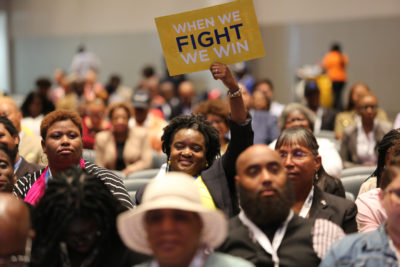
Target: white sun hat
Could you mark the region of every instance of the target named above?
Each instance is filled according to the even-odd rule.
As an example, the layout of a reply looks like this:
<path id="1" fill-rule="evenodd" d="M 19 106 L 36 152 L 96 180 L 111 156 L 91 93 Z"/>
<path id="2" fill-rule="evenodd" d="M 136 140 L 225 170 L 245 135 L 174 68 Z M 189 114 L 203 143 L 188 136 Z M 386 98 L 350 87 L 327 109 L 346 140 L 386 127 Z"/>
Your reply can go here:
<path id="1" fill-rule="evenodd" d="M 193 177 L 181 172 L 169 172 L 162 178 L 154 179 L 149 183 L 144 192 L 142 204 L 132 210 L 127 211 L 119 215 L 117 219 L 117 228 L 122 240 L 126 246 L 133 250 L 149 255 L 153 254 L 148 242 L 144 219 L 147 211 L 161 209 L 175 209 L 193 212 L 197 213 L 203 221 L 203 227 L 201 237 L 202 242 L 212 248 L 216 248 L 225 240 L 227 232 L 227 222 L 224 213 L 219 210 L 209 208 L 203 205 L 199 190 L 195 184 Z"/>

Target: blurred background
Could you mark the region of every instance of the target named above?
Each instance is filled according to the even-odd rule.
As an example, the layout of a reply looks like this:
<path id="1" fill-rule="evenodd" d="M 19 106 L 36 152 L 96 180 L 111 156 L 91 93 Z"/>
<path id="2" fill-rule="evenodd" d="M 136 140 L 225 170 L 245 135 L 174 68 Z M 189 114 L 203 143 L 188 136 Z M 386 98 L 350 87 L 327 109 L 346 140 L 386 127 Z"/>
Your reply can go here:
<path id="1" fill-rule="evenodd" d="M 68 71 L 70 67 L 72 58 L 81 44 L 98 56 L 101 62 L 98 80 L 104 83 L 112 73 L 118 73 L 123 77 L 124 83 L 133 86 L 140 80 L 142 67 L 148 65 L 154 66 L 158 75 L 162 76 L 166 73 L 161 49 L 154 21 L 155 17 L 177 13 L 224 3 L 229 1 L 203 0 L 143 0 L 0 0 L 0 91 L 10 94 L 25 95 L 33 89 L 35 81 L 39 76 L 52 77 L 54 70 L 58 68 Z M 360 81 L 365 82 L 378 97 L 380 104 L 392 119 L 400 110 L 398 103 L 400 99 L 400 73 L 398 65 L 400 61 L 400 0 L 303 0 L 299 1 L 281 0 L 254 0 L 257 15 L 266 53 L 266 57 L 248 62 L 249 70 L 256 79 L 268 77 L 275 83 L 275 99 L 283 103 L 289 103 L 295 99 L 294 87 L 298 81 L 297 71 L 304 66 L 318 64 L 333 42 L 340 42 L 342 49 L 349 57 L 347 88 L 342 95 L 347 96 L 349 84 Z M 209 72 L 198 72 L 187 75 L 196 85 L 196 89 L 205 91 L 222 85 L 213 80 Z"/>

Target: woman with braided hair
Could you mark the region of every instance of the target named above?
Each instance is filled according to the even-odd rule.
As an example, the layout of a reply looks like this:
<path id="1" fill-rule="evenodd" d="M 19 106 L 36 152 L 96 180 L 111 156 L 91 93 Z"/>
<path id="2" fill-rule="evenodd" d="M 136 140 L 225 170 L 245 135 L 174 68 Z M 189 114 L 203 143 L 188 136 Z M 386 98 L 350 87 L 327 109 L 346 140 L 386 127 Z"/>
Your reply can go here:
<path id="1" fill-rule="evenodd" d="M 115 198 L 104 184 L 96 177 L 77 167 L 72 167 L 57 175 L 49 183 L 45 194 L 33 211 L 32 221 L 35 234 L 32 251 L 31 266 L 44 266 L 48 267 L 57 266 L 71 267 L 78 266 L 131 266 L 146 258 L 128 251 L 122 243 L 117 233 L 115 223 L 117 215 L 125 210 L 121 203 Z"/>
<path id="2" fill-rule="evenodd" d="M 229 121 L 231 133 L 231 139 L 226 152 L 223 156 L 219 157 L 220 149 L 219 133 L 204 117 L 197 115 L 184 115 L 176 117 L 170 121 L 169 125 L 164 128 L 164 133 L 161 138 L 162 142 L 162 150 L 167 155 L 168 163 L 164 171 L 159 172 L 161 177 L 167 171 L 174 171 L 183 172 L 192 176 L 201 193 L 202 200 L 208 207 L 221 209 L 229 218 L 239 213 L 239 207 L 236 195 L 234 178 L 236 174 L 235 167 L 236 159 L 241 152 L 253 143 L 253 132 L 251 126 L 251 120 L 248 116 L 242 99 L 241 90 L 228 67 L 224 64 L 218 63 L 214 63 L 209 67 L 214 79 L 220 79 L 228 89 L 229 104 L 231 112 Z M 140 204 L 144 188 L 143 186 L 136 192 L 136 203 Z"/>

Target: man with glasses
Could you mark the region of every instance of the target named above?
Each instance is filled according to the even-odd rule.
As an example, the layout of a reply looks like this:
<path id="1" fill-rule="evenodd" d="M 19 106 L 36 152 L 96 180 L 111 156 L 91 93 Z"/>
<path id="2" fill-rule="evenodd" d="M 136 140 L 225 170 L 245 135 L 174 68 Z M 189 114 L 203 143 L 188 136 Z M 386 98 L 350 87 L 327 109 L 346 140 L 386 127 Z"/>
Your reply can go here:
<path id="1" fill-rule="evenodd" d="M 29 211 L 26 204 L 23 201 L 16 198 L 12 194 L 6 193 L 0 193 L 0 267 L 5 266 L 27 266 L 30 260 L 31 240 L 33 233 L 31 227 Z"/>
<path id="2" fill-rule="evenodd" d="M 320 266 L 363 266 L 367 267 L 384 266 L 400 266 L 400 175 L 400 158 L 396 157 L 392 162 L 390 166 L 384 171 L 383 176 L 392 181 L 387 185 L 386 189 L 380 192 L 380 202 L 387 214 L 387 218 L 386 222 L 382 223 L 377 230 L 371 232 L 352 235 L 346 237 L 337 243 L 333 244 L 330 250 Z"/>

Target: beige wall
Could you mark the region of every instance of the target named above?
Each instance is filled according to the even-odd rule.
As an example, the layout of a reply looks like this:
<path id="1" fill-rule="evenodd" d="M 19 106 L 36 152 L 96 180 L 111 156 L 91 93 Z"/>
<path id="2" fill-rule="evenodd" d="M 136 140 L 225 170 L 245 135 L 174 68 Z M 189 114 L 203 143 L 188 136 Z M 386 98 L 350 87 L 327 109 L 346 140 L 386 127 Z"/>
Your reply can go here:
<path id="1" fill-rule="evenodd" d="M 89 34 L 122 33 L 130 33 L 148 31 L 155 31 L 154 17 L 182 12 L 230 1 L 212 0 L 12 0 L 12 11 L 13 15 L 12 26 L 12 36 L 31 35 L 66 35 Z M 298 1 L 288 0 L 254 0 L 256 11 L 260 24 L 279 24 L 336 20 L 381 17 L 400 15 L 400 2 L 396 0 L 337 0 L 333 1 L 325 0 L 302 0 Z"/>

